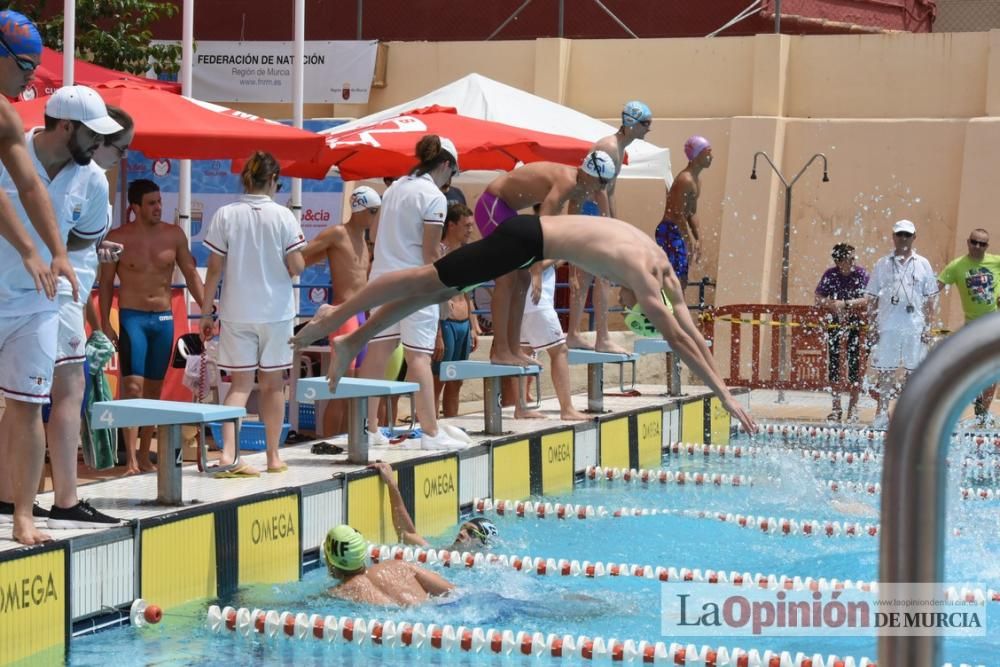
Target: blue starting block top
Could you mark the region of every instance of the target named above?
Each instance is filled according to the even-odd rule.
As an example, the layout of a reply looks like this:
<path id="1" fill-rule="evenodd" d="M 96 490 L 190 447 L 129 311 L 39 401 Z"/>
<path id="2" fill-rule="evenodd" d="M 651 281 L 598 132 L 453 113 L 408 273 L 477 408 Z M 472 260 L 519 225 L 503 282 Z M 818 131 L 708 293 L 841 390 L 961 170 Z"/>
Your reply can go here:
<path id="1" fill-rule="evenodd" d="M 215 421 L 224 421 L 243 417 L 247 414 L 245 408 L 220 405 L 144 399 L 126 399 L 122 400 L 93 403 L 91 410 L 92 419 L 98 427 L 113 428 L 162 425 L 193 424 Z"/>
<path id="2" fill-rule="evenodd" d="M 634 343 L 634 352 L 639 355 L 672 352 L 669 342 L 661 338 L 637 338 Z"/>
<path id="3" fill-rule="evenodd" d="M 612 353 L 581 349 L 571 349 L 568 350 L 568 363 L 572 365 L 587 364 L 620 363 L 635 361 L 639 356 L 634 353 L 630 354 Z"/>
<path id="4" fill-rule="evenodd" d="M 439 376 L 441 380 L 446 381 L 476 379 L 482 378 L 536 375 L 540 374 L 540 366 L 521 367 L 523 366 L 493 364 L 485 361 L 456 361 L 454 362 L 445 362 L 441 364 Z"/>
<path id="5" fill-rule="evenodd" d="M 327 378 L 323 377 L 301 378 L 297 382 L 296 398 L 300 401 L 309 402 L 319 400 L 362 398 L 377 396 L 398 395 L 414 393 L 419 390 L 419 384 L 412 382 L 401 382 L 385 380 L 362 378 L 345 377 L 340 380 L 335 392 L 330 391 Z"/>

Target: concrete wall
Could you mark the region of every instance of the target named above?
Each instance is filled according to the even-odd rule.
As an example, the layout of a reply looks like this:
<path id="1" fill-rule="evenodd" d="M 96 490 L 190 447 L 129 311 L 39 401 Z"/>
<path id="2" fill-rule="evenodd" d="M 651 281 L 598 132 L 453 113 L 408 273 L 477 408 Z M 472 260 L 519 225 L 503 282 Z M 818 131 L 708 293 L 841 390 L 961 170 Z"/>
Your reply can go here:
<path id="1" fill-rule="evenodd" d="M 375 91 L 369 105 L 309 105 L 307 115 L 358 116 L 405 101 L 475 71 L 615 123 L 622 102 L 636 97 L 648 103 L 656 116 L 649 139 L 672 150 L 675 171 L 683 167 L 682 141 L 693 132 L 712 139 L 716 161 L 703 175 L 703 193 L 699 208 L 705 237 L 703 260 L 691 271 L 693 280 L 705 275 L 718 278 L 717 304 L 776 301 L 779 294 L 785 190 L 761 160 L 756 181 L 748 179 L 755 151 L 766 151 L 789 180 L 815 152 L 828 155 L 830 183 L 821 183 L 822 166 L 814 163 L 793 189 L 789 302 L 806 304 L 836 242 L 853 242 L 866 267 L 890 248 L 890 223 L 905 216 L 918 225 L 917 249 L 937 268 L 964 250 L 967 233 L 979 225 L 997 233 L 993 176 L 1000 166 L 1000 30 L 986 33 L 795 36 L 760 35 L 743 38 L 617 40 L 542 40 L 475 43 L 389 43 L 387 88 Z M 662 182 L 632 181 L 619 186 L 619 215 L 650 232 L 662 216 L 665 193 Z M 251 110 L 273 116 L 290 117 L 288 107 L 256 105 Z M 947 299 L 946 324 L 959 325 L 957 298 Z"/>

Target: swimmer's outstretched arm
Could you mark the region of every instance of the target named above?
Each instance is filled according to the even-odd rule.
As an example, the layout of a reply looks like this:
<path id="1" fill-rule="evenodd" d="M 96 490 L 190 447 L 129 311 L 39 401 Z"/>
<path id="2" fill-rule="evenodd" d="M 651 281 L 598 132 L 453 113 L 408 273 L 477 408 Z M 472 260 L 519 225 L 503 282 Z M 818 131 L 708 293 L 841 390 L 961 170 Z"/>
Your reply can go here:
<path id="1" fill-rule="evenodd" d="M 393 469 L 388 463 L 378 462 L 369 466 L 377 470 L 389 494 L 393 523 L 399 539 L 405 544 L 425 547 L 429 546 L 428 542 L 418 533 L 406 507 L 393 474 Z"/>
<path id="2" fill-rule="evenodd" d="M 356 314 L 399 299 L 415 299 L 447 289 L 439 280 L 434 266 L 430 264 L 415 268 L 404 269 L 384 274 L 373 280 L 336 308 L 323 309 L 311 322 L 289 340 L 294 347 L 302 347 L 339 329 L 345 322 Z M 395 323 L 397 319 L 388 321 L 383 327 Z M 459 291 L 452 290 L 445 300 Z"/>
<path id="3" fill-rule="evenodd" d="M 411 564 L 414 569 L 414 574 L 417 581 L 430 596 L 440 596 L 445 595 L 455 589 L 454 585 L 436 573 L 425 570 L 415 565 Z"/>
<path id="4" fill-rule="evenodd" d="M 673 308 L 673 314 L 681 328 L 697 345 L 702 358 L 708 366 L 712 368 L 716 375 L 721 377 L 713 355 L 702 335 L 695 324 L 689 310 L 686 305 L 680 282 L 673 273 L 671 268 L 671 274 L 664 277 L 663 288 Z"/>
<path id="5" fill-rule="evenodd" d="M 757 432 L 756 423 L 747 411 L 736 401 L 715 369 L 713 363 L 709 363 L 704 359 L 697 343 L 678 323 L 665 307 L 659 294 L 660 286 L 655 284 L 653 279 L 650 275 L 648 284 L 639 289 L 632 288 L 643 311 L 661 334 L 669 341 L 672 348 L 681 358 L 713 391 L 721 399 L 726 410 L 740 421 L 746 431 L 750 433 Z"/>

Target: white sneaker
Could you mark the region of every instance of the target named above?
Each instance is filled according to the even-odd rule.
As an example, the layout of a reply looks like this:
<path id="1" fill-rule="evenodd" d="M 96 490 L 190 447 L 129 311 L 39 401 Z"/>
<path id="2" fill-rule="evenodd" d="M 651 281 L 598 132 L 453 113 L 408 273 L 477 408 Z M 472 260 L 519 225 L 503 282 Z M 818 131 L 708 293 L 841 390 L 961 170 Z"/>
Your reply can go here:
<path id="1" fill-rule="evenodd" d="M 453 425 L 439 421 L 438 423 L 439 429 L 445 431 L 448 435 L 457 440 L 470 444 L 474 444 L 473 439 L 462 429 Z"/>
<path id="2" fill-rule="evenodd" d="M 425 433 L 421 439 L 421 448 L 424 450 L 439 450 L 454 451 L 466 449 L 470 446 L 470 443 L 459 440 L 453 437 L 442 427 L 436 436 L 430 436 Z"/>
<path id="3" fill-rule="evenodd" d="M 368 431 L 368 446 L 387 446 L 391 444 L 388 437 L 383 434 L 380 429 L 374 432 Z"/>
<path id="4" fill-rule="evenodd" d="M 889 423 L 889 419 L 888 414 L 884 413 L 877 413 L 872 423 L 871 428 L 878 430 L 887 430 Z"/>

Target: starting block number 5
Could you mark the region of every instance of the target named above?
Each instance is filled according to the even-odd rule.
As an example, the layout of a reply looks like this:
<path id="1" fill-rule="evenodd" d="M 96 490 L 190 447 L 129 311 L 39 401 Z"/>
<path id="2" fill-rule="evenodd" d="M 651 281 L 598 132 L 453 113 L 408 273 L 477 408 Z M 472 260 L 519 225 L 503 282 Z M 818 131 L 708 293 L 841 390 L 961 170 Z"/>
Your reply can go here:
<path id="1" fill-rule="evenodd" d="M 102 413 L 99 419 L 100 422 L 106 425 L 107 428 L 114 428 L 114 418 L 112 414 L 110 409 L 105 409 Z"/>
<path id="2" fill-rule="evenodd" d="M 456 368 L 453 364 L 446 367 L 445 376 L 450 379 L 455 379 L 458 373 Z"/>

